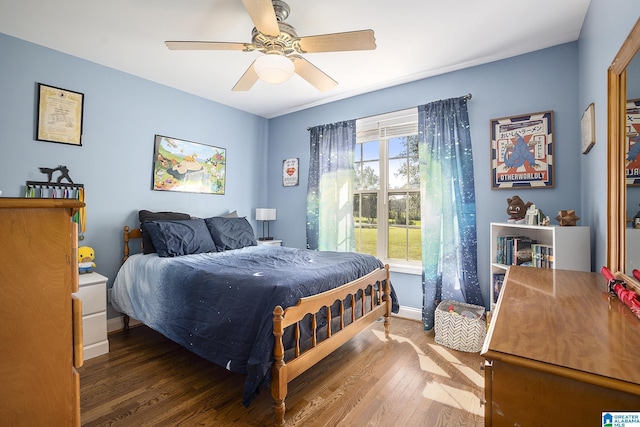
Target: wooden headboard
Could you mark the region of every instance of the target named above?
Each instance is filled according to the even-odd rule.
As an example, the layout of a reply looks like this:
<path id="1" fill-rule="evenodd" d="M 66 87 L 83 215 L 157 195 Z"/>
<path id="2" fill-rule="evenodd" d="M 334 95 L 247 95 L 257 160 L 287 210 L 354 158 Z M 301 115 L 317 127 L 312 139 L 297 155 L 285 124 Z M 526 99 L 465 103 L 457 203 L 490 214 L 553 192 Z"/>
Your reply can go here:
<path id="1" fill-rule="evenodd" d="M 143 249 L 142 236 L 140 228 L 129 228 L 128 226 L 124 226 L 124 233 L 123 237 L 124 243 L 123 254 L 123 258 L 122 262 L 126 261 L 130 254 L 129 243 L 130 239 L 140 239 L 140 246 L 141 250 Z"/>

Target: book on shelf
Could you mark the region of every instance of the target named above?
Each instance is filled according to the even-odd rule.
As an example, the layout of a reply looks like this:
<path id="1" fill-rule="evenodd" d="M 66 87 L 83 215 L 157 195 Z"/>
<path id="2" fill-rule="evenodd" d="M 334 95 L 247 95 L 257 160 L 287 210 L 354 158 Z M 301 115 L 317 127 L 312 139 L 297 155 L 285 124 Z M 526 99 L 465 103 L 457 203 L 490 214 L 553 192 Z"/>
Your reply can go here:
<path id="1" fill-rule="evenodd" d="M 497 303 L 498 297 L 501 291 L 504 280 L 505 274 L 501 273 L 494 273 L 493 276 L 493 303 Z"/>
<path id="2" fill-rule="evenodd" d="M 540 268 L 553 268 L 554 262 L 553 246 L 546 244 L 532 244 L 532 266 Z"/>
<path id="3" fill-rule="evenodd" d="M 513 258 L 512 265 L 533 266 L 532 245 L 537 243 L 537 241 L 528 237 L 521 236 L 513 239 Z"/>
<path id="4" fill-rule="evenodd" d="M 532 265 L 532 254 L 531 245 L 537 241 L 527 236 L 519 235 L 500 235 L 496 237 L 496 263 L 506 265 Z"/>

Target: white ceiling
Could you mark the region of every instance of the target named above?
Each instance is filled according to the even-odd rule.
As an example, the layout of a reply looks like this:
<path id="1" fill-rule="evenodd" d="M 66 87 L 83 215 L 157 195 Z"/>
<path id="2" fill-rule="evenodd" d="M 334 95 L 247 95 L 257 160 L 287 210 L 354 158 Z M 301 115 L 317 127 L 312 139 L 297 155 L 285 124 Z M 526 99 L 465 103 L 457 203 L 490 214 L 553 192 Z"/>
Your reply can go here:
<path id="1" fill-rule="evenodd" d="M 292 11 L 285 22 L 295 27 L 299 36 L 305 36 L 368 29 L 374 29 L 377 49 L 369 51 L 306 54 L 305 58 L 337 81 L 339 86 L 323 94 L 295 74 L 288 82 L 273 86 L 259 80 L 249 92 L 232 92 L 231 88 L 260 53 L 235 51 L 169 51 L 164 44 L 164 40 L 188 40 L 250 42 L 253 23 L 239 0 L 0 0 L 0 32 L 66 53 L 261 116 L 268 118 L 360 94 L 577 40 L 590 0 L 395 0 L 286 0 Z"/>

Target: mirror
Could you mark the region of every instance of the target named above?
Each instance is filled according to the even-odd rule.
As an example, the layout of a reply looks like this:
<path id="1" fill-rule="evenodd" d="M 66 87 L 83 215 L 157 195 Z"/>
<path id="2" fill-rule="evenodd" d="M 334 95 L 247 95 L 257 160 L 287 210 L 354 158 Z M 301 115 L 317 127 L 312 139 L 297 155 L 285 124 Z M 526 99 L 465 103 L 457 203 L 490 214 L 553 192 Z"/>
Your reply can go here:
<path id="1" fill-rule="evenodd" d="M 640 19 L 636 24 L 622 46 L 608 70 L 608 194 L 607 264 L 613 272 L 625 272 L 626 262 L 627 192 L 626 177 L 626 114 L 627 88 L 627 69 L 640 49 Z"/>
<path id="2" fill-rule="evenodd" d="M 627 184 L 626 189 L 627 205 L 626 216 L 627 220 L 625 249 L 626 253 L 625 273 L 631 277 L 634 269 L 640 269 L 640 155 L 635 155 L 640 147 L 640 53 L 637 53 L 626 68 L 626 78 L 627 122 L 625 144 L 631 154 L 626 156 Z"/>

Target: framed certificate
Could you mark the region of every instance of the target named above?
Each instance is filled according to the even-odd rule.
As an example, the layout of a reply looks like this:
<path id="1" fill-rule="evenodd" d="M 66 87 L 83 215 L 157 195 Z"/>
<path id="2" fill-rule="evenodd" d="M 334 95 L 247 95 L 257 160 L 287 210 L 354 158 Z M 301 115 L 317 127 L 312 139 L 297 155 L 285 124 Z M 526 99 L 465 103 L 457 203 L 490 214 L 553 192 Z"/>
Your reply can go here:
<path id="1" fill-rule="evenodd" d="M 37 140 L 61 143 L 82 146 L 83 106 L 84 94 L 38 83 L 38 105 Z"/>

